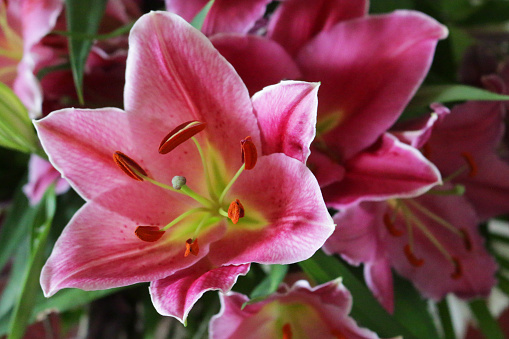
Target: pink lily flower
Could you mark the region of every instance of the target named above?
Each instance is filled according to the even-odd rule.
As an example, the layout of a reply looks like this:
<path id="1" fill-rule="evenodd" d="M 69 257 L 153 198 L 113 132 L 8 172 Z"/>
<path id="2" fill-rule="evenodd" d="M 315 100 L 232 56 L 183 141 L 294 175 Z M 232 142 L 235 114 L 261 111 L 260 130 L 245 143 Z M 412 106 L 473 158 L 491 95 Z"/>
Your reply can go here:
<path id="1" fill-rule="evenodd" d="M 288 0 L 281 3 L 269 21 L 266 36 L 227 33 L 213 35 L 210 40 L 236 69 L 252 93 L 283 78 L 320 82 L 317 134 L 308 163 L 320 183 L 326 202 L 329 206 L 338 208 L 366 200 L 382 200 L 393 197 L 406 197 L 419 195 L 440 182 L 440 176 L 436 168 L 415 149 L 401 142 L 385 132 L 397 119 L 423 80 L 430 66 L 437 41 L 447 36 L 447 29 L 430 17 L 416 11 L 399 11 L 383 15 L 366 15 L 368 5 L 367 1 L 318 1 Z"/>
<path id="2" fill-rule="evenodd" d="M 506 181 L 493 174 L 492 167 L 507 171 L 507 165 L 495 155 L 495 145 L 500 141 L 503 124 L 502 104 L 498 102 L 469 102 L 455 107 L 451 113 L 444 107 L 435 104 L 435 113 L 428 119 L 421 119 L 404 124 L 409 129 L 394 132 L 400 139 L 422 149 L 437 165 L 446 178 L 445 185 L 435 187 L 424 195 L 408 199 L 392 199 L 382 202 L 364 202 L 343 209 L 334 216 L 335 221 L 340 226 L 323 247 L 327 252 L 340 254 L 350 263 L 356 265 L 364 263 L 364 275 L 368 285 L 387 310 L 393 311 L 393 289 L 391 267 L 414 283 L 424 296 L 436 300 L 443 298 L 449 292 L 465 299 L 488 295 L 495 282 L 496 264 L 485 248 L 483 239 L 478 230 L 478 224 L 497 211 L 507 213 L 509 209 L 503 209 L 506 200 L 483 193 L 487 190 L 501 195 L 507 192 Z M 463 186 L 466 191 L 462 196 Z M 481 197 L 486 200 L 480 203 Z"/>
<path id="3" fill-rule="evenodd" d="M 42 143 L 53 164 L 87 202 L 64 230 L 41 273 L 41 284 L 46 297 L 67 286 L 88 290 L 103 289 L 151 280 L 150 291 L 155 307 L 161 314 L 173 316 L 184 322 L 193 304 L 207 290 L 229 290 L 239 275 L 248 272 L 250 262 L 288 264 L 308 258 L 322 245 L 332 232 L 334 226 L 325 206 L 316 180 L 304 164 L 314 132 L 317 85 L 303 82 L 286 82 L 267 88 L 250 99 L 246 88 L 234 70 L 203 35 L 177 16 L 164 12 L 153 12 L 141 17 L 132 29 L 129 40 L 124 101 L 125 110 L 106 108 L 96 110 L 68 109 L 57 111 L 35 123 Z"/>
<path id="4" fill-rule="evenodd" d="M 243 304 L 249 301 L 247 296 L 230 291 L 227 295 L 220 294 L 221 306 L 220 312 L 212 318 L 209 324 L 209 334 L 212 339 L 262 338 L 272 339 L 323 338 L 353 339 L 370 338 L 379 338 L 375 333 L 367 329 L 358 327 L 354 320 L 349 315 L 352 305 L 352 298 L 350 293 L 343 285 L 339 279 L 312 288 L 306 280 L 300 280 L 290 288 L 284 285 L 274 294 L 262 301 L 247 305 L 242 309 Z"/>
<path id="5" fill-rule="evenodd" d="M 70 187 L 67 181 L 61 177 L 61 175 L 47 160 L 43 159 L 36 155 L 32 154 L 29 161 L 29 174 L 28 183 L 23 186 L 23 191 L 29 200 L 30 204 L 33 205 L 37 204 L 43 196 L 47 189 L 51 184 L 55 183 L 55 194 L 64 194 Z"/>
<path id="6" fill-rule="evenodd" d="M 0 5 L 0 81 L 10 86 L 27 108 L 31 117 L 40 115 L 42 100 L 41 90 L 33 71 L 41 53 L 33 47 L 53 28 L 63 5 L 63 0 L 45 0 L 37 1 L 17 0 L 9 1 L 1 0 Z"/>

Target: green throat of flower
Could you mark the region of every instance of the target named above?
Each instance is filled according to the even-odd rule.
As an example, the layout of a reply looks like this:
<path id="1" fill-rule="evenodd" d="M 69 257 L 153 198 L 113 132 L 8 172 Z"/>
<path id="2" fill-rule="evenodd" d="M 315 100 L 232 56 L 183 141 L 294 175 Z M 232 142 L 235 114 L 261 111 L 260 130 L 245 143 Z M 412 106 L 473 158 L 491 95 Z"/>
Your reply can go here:
<path id="1" fill-rule="evenodd" d="M 186 257 L 190 254 L 199 255 L 198 236 L 201 230 L 225 218 L 229 219 L 233 224 L 237 224 L 245 215 L 245 209 L 239 199 L 234 199 L 226 210 L 224 201 L 231 188 L 244 171 L 253 169 L 257 161 L 257 151 L 250 135 L 240 141 L 241 149 L 242 165 L 227 184 L 220 185 L 220 189 L 218 192 L 218 184 L 214 185 L 211 179 L 211 174 L 208 161 L 199 142 L 194 136 L 206 128 L 206 123 L 195 121 L 189 121 L 178 126 L 164 137 L 159 147 L 159 153 L 163 155 L 169 153 L 181 144 L 190 139 L 194 142 L 201 159 L 208 191 L 208 196 L 201 195 L 190 188 L 185 177 L 176 175 L 172 180 L 171 186 L 154 180 L 139 164 L 127 155 L 117 150 L 113 155 L 113 159 L 117 166 L 127 175 L 134 180 L 147 182 L 177 194 L 184 195 L 198 202 L 200 206 L 189 210 L 183 213 L 164 226 L 138 226 L 135 231 L 136 236 L 141 240 L 147 242 L 155 242 L 162 238 L 165 232 L 186 219 L 194 218 L 194 234 L 186 240 L 184 256 Z"/>

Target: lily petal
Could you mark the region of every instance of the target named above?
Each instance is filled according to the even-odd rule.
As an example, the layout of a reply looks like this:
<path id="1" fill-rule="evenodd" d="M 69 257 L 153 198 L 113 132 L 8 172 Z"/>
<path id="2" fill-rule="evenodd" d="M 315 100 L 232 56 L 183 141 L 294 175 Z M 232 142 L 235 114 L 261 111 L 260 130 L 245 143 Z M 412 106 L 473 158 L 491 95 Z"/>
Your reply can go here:
<path id="1" fill-rule="evenodd" d="M 385 133 L 373 146 L 346 162 L 345 167 L 346 171 L 344 179 L 323 189 L 324 198 L 328 205 L 339 208 L 343 206 L 364 200 L 380 201 L 395 197 L 397 198 L 418 196 L 441 182 L 440 171 L 431 163 L 416 149 L 401 142 L 389 133 Z"/>
<path id="2" fill-rule="evenodd" d="M 285 79 L 301 79 L 301 74 L 295 62 L 285 50 L 277 43 L 264 37 L 250 35 L 230 34 L 219 34 L 211 37 L 211 41 L 218 50 L 233 66 L 245 83 L 251 95 L 261 90 L 265 87 L 279 82 Z"/>
<path id="3" fill-rule="evenodd" d="M 157 280 L 151 283 L 150 288 L 150 292 L 153 304 L 156 309 L 161 315 L 174 317 L 185 323 L 190 310 L 196 302 L 205 292 L 213 290 L 219 290 L 224 293 L 228 292 L 235 283 L 239 275 L 246 275 L 251 265 L 247 264 L 236 266 L 221 266 L 214 269 L 206 257 L 192 266 L 163 279 Z"/>
<path id="4" fill-rule="evenodd" d="M 253 104 L 258 120 L 262 136 L 262 146 L 263 154 L 269 154 L 278 152 L 283 153 L 300 161 L 305 164 L 310 152 L 309 147 L 315 136 L 316 116 L 318 102 L 317 101 L 317 93 L 319 84 L 314 83 L 286 81 L 279 84 L 267 87 L 253 96 Z"/>
<path id="5" fill-rule="evenodd" d="M 317 0 L 313 1 L 301 0 L 291 0 L 282 2 L 271 18 L 267 33 L 268 37 L 280 43 L 289 53 L 293 55 L 306 43 L 316 35 L 322 31 L 326 31 L 339 22 L 363 16 L 367 13 L 368 5 L 368 1 L 364 0 L 352 1 L 346 0 Z"/>
<path id="6" fill-rule="evenodd" d="M 330 29 L 319 34 L 298 53 L 297 60 L 305 79 L 322 83 L 319 95 L 319 118 L 331 114 L 337 115 L 338 126 L 324 136 L 329 146 L 334 146 L 335 150 L 347 159 L 372 143 L 394 123 L 424 78 L 430 66 L 437 41 L 447 36 L 447 29 L 433 19 L 419 12 L 407 11 L 397 11 L 390 14 L 360 18 L 339 23 Z"/>

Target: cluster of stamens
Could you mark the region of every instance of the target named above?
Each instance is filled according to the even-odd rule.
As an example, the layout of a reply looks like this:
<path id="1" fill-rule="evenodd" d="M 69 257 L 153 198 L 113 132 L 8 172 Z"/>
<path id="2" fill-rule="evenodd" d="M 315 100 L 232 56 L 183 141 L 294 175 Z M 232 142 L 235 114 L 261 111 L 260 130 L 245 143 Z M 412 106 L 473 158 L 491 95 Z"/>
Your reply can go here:
<path id="1" fill-rule="evenodd" d="M 135 235 L 140 239 L 146 242 L 155 242 L 162 238 L 166 230 L 178 223 L 190 215 L 198 212 L 205 213 L 195 230 L 193 237 L 186 240 L 184 256 L 186 257 L 190 254 L 198 255 L 199 249 L 197 236 L 202 227 L 212 215 L 218 215 L 229 218 L 236 225 L 245 214 L 244 207 L 238 198 L 231 202 L 227 212 L 222 208 L 223 200 L 234 183 L 243 171 L 253 169 L 257 160 L 257 150 L 250 136 L 241 141 L 241 156 L 243 164 L 224 189 L 216 201 L 200 195 L 187 186 L 185 177 L 177 176 L 172 179 L 172 186 L 155 181 L 136 161 L 120 151 L 116 151 L 113 155 L 113 160 L 122 171 L 131 178 L 138 181 L 146 181 L 176 193 L 186 195 L 198 202 L 203 206 L 186 211 L 164 227 L 154 226 L 138 226 L 135 231 Z M 214 195 L 211 188 L 206 160 L 199 142 L 194 136 L 206 128 L 206 123 L 197 121 L 189 121 L 178 126 L 165 136 L 159 146 L 159 153 L 163 155 L 169 153 L 181 144 L 190 139 L 195 143 L 201 158 L 210 195 Z"/>
<path id="2" fill-rule="evenodd" d="M 406 227 L 409 243 L 404 246 L 403 251 L 409 263 L 416 268 L 423 266 L 425 262 L 424 258 L 420 258 L 414 253 L 413 227 L 417 228 L 432 244 L 450 262 L 453 267 L 451 278 L 456 280 L 463 276 L 463 267 L 460 260 L 456 257 L 450 254 L 440 242 L 410 208 L 409 206 L 418 211 L 425 216 L 446 229 L 456 236 L 461 238 L 464 248 L 470 253 L 473 248 L 473 244 L 469 234 L 466 229 L 456 227 L 438 215 L 434 213 L 413 199 L 396 199 L 393 205 L 393 214 L 385 213 L 383 217 L 384 224 L 389 234 L 395 237 L 400 237 L 404 235 L 404 230 L 397 228 L 395 222 L 398 217 L 402 218 Z M 478 169 L 473 157 L 470 153 L 465 152 L 461 154 L 467 165 L 462 167 L 447 178 L 444 179 L 444 183 L 450 181 L 467 170 L 469 177 L 477 176 Z M 460 185 L 456 185 L 452 190 L 434 189 L 428 192 L 430 194 L 447 195 L 451 194 L 456 195 L 460 195 L 464 193 L 464 186 Z M 428 156 L 430 152 L 429 148 L 423 147 L 423 153 Z"/>

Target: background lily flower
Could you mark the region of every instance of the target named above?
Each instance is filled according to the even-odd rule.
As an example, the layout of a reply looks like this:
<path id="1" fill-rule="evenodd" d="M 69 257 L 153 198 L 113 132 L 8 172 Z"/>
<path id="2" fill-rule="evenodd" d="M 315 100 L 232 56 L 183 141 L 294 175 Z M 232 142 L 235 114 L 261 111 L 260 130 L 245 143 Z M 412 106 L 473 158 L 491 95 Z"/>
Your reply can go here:
<path id="1" fill-rule="evenodd" d="M 16 0 L 12 1 L 0 1 L 0 81 L 11 87 L 29 111 L 31 118 L 40 115 L 42 102 L 42 93 L 34 73 L 34 69 L 42 51 L 34 47 L 54 26 L 63 5 L 63 0 L 49 0 L 33 1 Z"/>
<path id="2" fill-rule="evenodd" d="M 435 187 L 426 194 L 410 199 L 392 199 L 385 202 L 365 202 L 342 210 L 334 216 L 335 223 L 349 227 L 338 227 L 324 247 L 327 252 L 340 254 L 353 265 L 364 263 L 364 274 L 369 287 L 388 310 L 393 311 L 393 293 L 391 267 L 395 268 L 397 272 L 412 281 L 425 297 L 440 301 L 447 293 L 453 293 L 462 298 L 470 298 L 488 295 L 495 282 L 496 264 L 485 248 L 483 239 L 479 233 L 478 224 L 486 219 L 486 205 L 491 211 L 508 212 L 501 208 L 507 200 L 486 194 L 484 203 L 478 204 L 480 191 L 487 190 L 504 193 L 506 181 L 492 174 L 491 167 L 503 166 L 504 162 L 495 155 L 496 143 L 500 142 L 503 125 L 502 103 L 498 102 L 468 102 L 454 107 L 451 113 L 444 106 L 434 105 L 435 113 L 429 118 L 406 122 L 404 126 L 409 129 L 394 132 L 399 138 L 423 150 L 437 165 L 446 177 L 446 183 Z M 473 193 L 467 193 L 472 186 Z"/>
<path id="3" fill-rule="evenodd" d="M 288 82 L 273 86 L 250 100 L 246 87 L 232 68 L 203 35 L 177 16 L 162 12 L 153 12 L 138 19 L 130 34 L 124 97 L 125 111 L 113 108 L 95 110 L 67 109 L 54 112 L 35 124 L 41 140 L 53 164 L 87 202 L 66 227 L 42 271 L 41 284 L 47 297 L 64 287 L 77 287 L 88 290 L 102 289 L 151 280 L 151 295 L 158 311 L 184 321 L 194 301 L 208 289 L 229 290 L 239 274 L 247 273 L 250 262 L 268 263 L 290 263 L 309 258 L 333 231 L 333 225 L 322 198 L 316 180 L 301 160 L 315 133 L 306 133 L 298 141 L 298 151 L 280 142 L 283 132 L 298 137 L 292 128 L 309 131 L 313 123 L 303 119 L 310 127 L 289 124 L 287 130 L 269 128 L 270 115 L 287 116 L 290 121 L 316 114 L 316 84 Z M 244 170 L 239 144 L 247 138 L 261 152 L 254 168 Z M 238 199 L 241 219 L 234 225 L 229 219 L 228 205 Z M 171 187 L 174 176 L 185 177 L 187 183 L 177 189 Z M 164 155 L 159 152 L 178 142 L 179 146 Z M 197 133 L 191 141 L 185 131 L 191 128 Z"/>
<path id="4" fill-rule="evenodd" d="M 275 293 L 264 300 L 242 307 L 244 303 L 248 302 L 249 298 L 239 293 L 231 292 L 225 295 L 220 294 L 221 304 L 220 313 L 214 316 L 209 325 L 209 333 L 211 339 L 258 338 L 276 339 L 283 338 L 379 338 L 375 333 L 367 329 L 358 327 L 354 320 L 348 316 L 352 305 L 352 298 L 349 292 L 343 285 L 339 279 L 312 288 L 306 280 L 300 280 L 290 288 L 284 285 Z"/>

